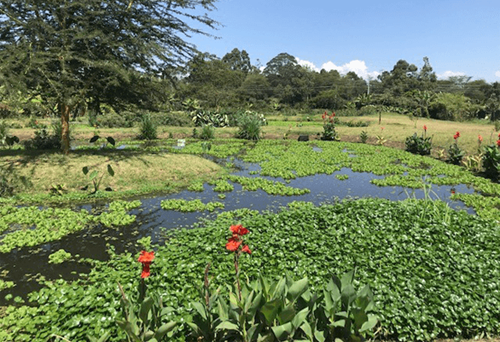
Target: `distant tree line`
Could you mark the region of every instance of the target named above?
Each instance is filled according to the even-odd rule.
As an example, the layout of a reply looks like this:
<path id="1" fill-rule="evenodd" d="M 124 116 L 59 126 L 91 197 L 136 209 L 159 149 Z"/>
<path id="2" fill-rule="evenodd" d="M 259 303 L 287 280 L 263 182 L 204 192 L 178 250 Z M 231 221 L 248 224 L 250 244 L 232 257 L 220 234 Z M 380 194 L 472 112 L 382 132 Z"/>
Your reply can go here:
<path id="1" fill-rule="evenodd" d="M 500 119 L 500 83 L 496 82 L 492 84 L 482 80 L 471 81 L 470 76 L 454 76 L 444 80 L 438 80 L 427 57 L 423 58 L 424 65 L 420 68 L 403 60 L 399 60 L 390 71 L 385 71 L 376 78 L 365 80 L 352 71 L 344 75 L 335 70 L 318 72 L 309 68 L 299 65 L 295 57 L 287 53 L 281 53 L 272 59 L 262 68 L 251 65 L 249 54 L 244 50 L 235 49 L 221 58 L 208 54 L 199 54 L 189 61 L 186 67 L 177 71 L 175 86 L 171 89 L 181 104 L 186 99 L 196 99 L 201 107 L 213 109 L 231 109 L 251 106 L 256 109 L 277 110 L 286 108 L 344 110 L 389 110 L 405 114 L 449 120 L 462 120 L 487 117 L 493 120 Z"/>
<path id="2" fill-rule="evenodd" d="M 152 73 L 129 72 L 127 82 L 122 80 L 104 79 L 107 83 L 89 81 L 90 86 L 84 97 L 78 97 L 72 112 L 74 116 L 89 113 L 94 116 L 99 115 L 144 110 L 156 112 L 206 110 L 232 112 L 244 109 L 249 109 L 267 112 L 283 112 L 289 110 L 322 109 L 340 111 L 351 111 L 352 115 L 388 111 L 409 115 L 447 120 L 464 120 L 476 118 L 500 119 L 500 82 L 490 83 L 483 80 L 473 80 L 468 76 L 455 76 L 439 81 L 427 57 L 422 58 L 424 63 L 421 68 L 400 59 L 390 71 L 385 71 L 376 78 L 364 79 L 352 71 L 341 75 L 337 70 L 317 71 L 298 64 L 295 57 L 287 53 L 280 53 L 262 67 L 252 65 L 247 51 L 235 48 L 221 58 L 208 53 L 196 53 L 183 64 L 169 65 Z M 10 92 L 8 96 L 4 93 L 0 110 L 5 112 L 9 106 L 19 108 L 22 115 L 57 114 L 57 96 L 52 103 L 49 96 L 41 97 L 37 91 L 15 96 Z"/>

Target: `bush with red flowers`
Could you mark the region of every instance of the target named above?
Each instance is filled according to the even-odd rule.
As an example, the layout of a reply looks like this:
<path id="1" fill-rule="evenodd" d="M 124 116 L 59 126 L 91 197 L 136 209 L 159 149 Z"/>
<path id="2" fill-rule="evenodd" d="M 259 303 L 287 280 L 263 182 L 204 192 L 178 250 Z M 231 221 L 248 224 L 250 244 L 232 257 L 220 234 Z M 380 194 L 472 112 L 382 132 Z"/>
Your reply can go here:
<path id="1" fill-rule="evenodd" d="M 422 155 L 430 155 L 432 147 L 432 137 L 426 137 L 427 127 L 428 126 L 424 125 L 424 133 L 419 137 L 416 132 L 412 136 L 408 136 L 405 141 L 405 150 L 410 153 Z"/>
<path id="2" fill-rule="evenodd" d="M 482 156 L 482 160 L 484 171 L 486 176 L 494 180 L 500 180 L 500 135 L 499 133 L 497 142 L 485 147 Z"/>
<path id="3" fill-rule="evenodd" d="M 323 126 L 324 130 L 321 137 L 321 140 L 330 141 L 338 140 L 338 136 L 336 131 L 335 128 L 335 116 L 336 116 L 335 112 L 332 112 L 329 116 L 326 111 L 325 111 L 323 115 L 322 114 Z"/>
<path id="4" fill-rule="evenodd" d="M 458 139 L 460 138 L 460 134 L 458 130 L 453 137 L 454 139 L 454 143 L 450 145 L 449 149 L 448 150 L 448 160 L 451 164 L 460 165 L 465 154 L 465 152 L 459 148 L 458 143 Z"/>

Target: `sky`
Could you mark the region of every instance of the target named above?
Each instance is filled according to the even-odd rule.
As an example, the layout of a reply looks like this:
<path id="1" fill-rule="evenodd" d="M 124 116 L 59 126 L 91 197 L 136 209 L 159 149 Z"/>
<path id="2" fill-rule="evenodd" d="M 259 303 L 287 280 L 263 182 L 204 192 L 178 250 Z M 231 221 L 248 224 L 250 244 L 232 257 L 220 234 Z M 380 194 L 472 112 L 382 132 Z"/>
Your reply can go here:
<path id="1" fill-rule="evenodd" d="M 222 57 L 234 48 L 247 51 L 253 64 L 264 67 L 269 60 L 283 52 L 295 56 L 300 63 L 316 70 L 337 70 L 342 73 L 354 71 L 363 78 L 375 77 L 385 70 L 390 71 L 399 59 L 403 59 L 421 69 L 424 57 L 428 57 L 433 69 L 441 80 L 456 75 L 473 76 L 472 80 L 484 79 L 488 82 L 500 81 L 500 0 L 276 0 L 220 0 L 215 4 L 218 9 L 207 14 L 222 24 L 217 31 L 208 31 L 220 39 L 196 35 L 189 39 L 201 52 L 208 52 Z"/>

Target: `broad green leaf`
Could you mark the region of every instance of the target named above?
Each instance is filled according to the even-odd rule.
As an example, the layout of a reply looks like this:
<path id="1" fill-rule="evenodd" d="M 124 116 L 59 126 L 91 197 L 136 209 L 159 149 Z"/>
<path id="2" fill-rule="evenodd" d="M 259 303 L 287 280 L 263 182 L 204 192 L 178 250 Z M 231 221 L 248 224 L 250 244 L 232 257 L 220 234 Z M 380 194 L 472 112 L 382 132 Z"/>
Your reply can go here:
<path id="1" fill-rule="evenodd" d="M 264 335 L 260 335 L 260 333 L 257 339 L 257 342 L 273 342 L 275 339 L 273 333 L 270 332 Z"/>
<path id="2" fill-rule="evenodd" d="M 198 313 L 202 318 L 203 320 L 207 320 L 207 313 L 205 307 L 202 303 L 198 302 L 192 302 L 191 304 L 192 306 Z"/>
<path id="3" fill-rule="evenodd" d="M 275 320 L 282 302 L 280 299 L 275 299 L 264 304 L 262 308 L 261 307 L 261 311 L 265 318 L 268 325 L 272 325 L 274 320 Z"/>
<path id="4" fill-rule="evenodd" d="M 250 317 L 254 317 L 257 311 L 261 306 L 263 302 L 263 297 L 262 293 L 258 293 L 255 297 L 248 311 L 248 313 L 252 316 Z"/>
<path id="5" fill-rule="evenodd" d="M 293 304 L 290 304 L 284 308 L 278 315 L 278 320 L 280 324 L 284 324 L 290 322 L 295 316 L 296 312 L 294 308 Z"/>
<path id="6" fill-rule="evenodd" d="M 83 171 L 84 175 L 87 175 L 89 171 L 89 170 L 88 166 L 86 166 L 82 168 L 82 173 Z"/>
<path id="7" fill-rule="evenodd" d="M 368 319 L 367 315 L 363 310 L 355 309 L 352 310 L 352 315 L 354 319 L 354 323 L 357 330 L 359 330 L 362 326 Z"/>
<path id="8" fill-rule="evenodd" d="M 377 316 L 373 315 L 368 315 L 368 320 L 365 322 L 363 324 L 359 330 L 359 332 L 371 331 L 376 325 L 378 322 Z"/>
<path id="9" fill-rule="evenodd" d="M 221 299 L 219 299 L 217 305 L 219 317 L 222 321 L 225 321 L 229 319 L 228 310 L 227 306 L 223 300 Z"/>
<path id="10" fill-rule="evenodd" d="M 340 319 L 342 320 L 337 320 L 333 322 L 334 323 L 330 325 L 333 327 L 345 327 L 346 323 L 346 320 L 344 319 Z"/>
<path id="11" fill-rule="evenodd" d="M 96 170 L 95 170 L 91 172 L 89 176 L 89 179 L 92 180 L 98 175 L 98 171 Z"/>
<path id="12" fill-rule="evenodd" d="M 307 277 L 294 282 L 289 288 L 288 291 L 288 299 L 292 301 L 294 301 L 306 291 L 308 287 L 308 281 Z"/>
<path id="13" fill-rule="evenodd" d="M 286 340 L 293 330 L 292 324 L 290 322 L 283 325 L 278 326 L 274 326 L 273 325 L 272 330 L 275 336 L 278 340 L 282 341 Z"/>
<path id="14" fill-rule="evenodd" d="M 261 323 L 255 324 L 255 323 L 251 325 L 251 327 L 247 330 L 248 340 L 250 341 L 254 341 L 256 340 L 259 333 L 260 333 L 262 329 L 262 325 Z"/>
<path id="15" fill-rule="evenodd" d="M 354 277 L 354 269 L 350 271 L 341 276 L 341 283 L 342 289 L 341 287 L 342 293 L 346 287 L 350 285 L 352 286 L 353 281 Z"/>
<path id="16" fill-rule="evenodd" d="M 109 143 L 114 146 L 115 146 L 115 142 L 114 138 L 113 138 L 110 136 L 109 136 L 106 138 Z"/>
<path id="17" fill-rule="evenodd" d="M 309 341 L 312 342 L 314 341 L 314 335 L 312 329 L 310 325 L 307 321 L 303 321 L 305 322 L 300 326 L 300 328 L 308 338 Z"/>
<path id="18" fill-rule="evenodd" d="M 139 316 L 143 323 L 144 322 L 147 326 L 148 324 L 148 315 L 154 302 L 152 298 L 148 297 L 146 297 L 141 304 L 141 306 Z"/>
<path id="19" fill-rule="evenodd" d="M 238 299 L 236 294 L 232 292 L 231 291 L 229 296 L 230 300 L 230 305 L 232 310 L 236 310 L 240 308 L 240 303 Z"/>
<path id="20" fill-rule="evenodd" d="M 243 296 L 244 304 L 244 312 L 247 313 L 248 313 L 249 309 L 253 302 L 253 297 L 255 293 L 253 290 L 248 294 Z"/>
<path id="21" fill-rule="evenodd" d="M 147 341 L 152 341 L 150 340 L 154 338 L 154 332 L 149 330 L 144 333 L 144 340 Z"/>
<path id="22" fill-rule="evenodd" d="M 240 332 L 239 326 L 235 324 L 228 321 L 223 321 L 215 328 L 217 331 L 222 330 L 234 330 Z"/>
<path id="23" fill-rule="evenodd" d="M 163 337 L 163 336 L 174 329 L 177 323 L 175 322 L 169 322 L 165 324 L 164 324 L 158 328 L 154 335 L 156 340 L 161 341 Z"/>
<path id="24" fill-rule="evenodd" d="M 309 310 L 308 308 L 304 308 L 304 309 L 298 312 L 295 316 L 292 321 L 292 324 L 295 329 L 299 328 L 305 321 L 309 312 Z"/>
<path id="25" fill-rule="evenodd" d="M 113 177 L 115 174 L 114 170 L 113 169 L 109 163 L 107 166 L 107 168 L 108 174 Z"/>
<path id="26" fill-rule="evenodd" d="M 282 298 L 284 297 L 286 286 L 286 278 L 281 278 L 275 286 L 274 290 L 272 294 L 271 299 Z"/>
<path id="27" fill-rule="evenodd" d="M 325 339 L 325 335 L 324 331 L 320 331 L 316 330 L 314 333 L 314 336 L 318 342 L 324 342 L 326 338 Z"/>
<path id="28" fill-rule="evenodd" d="M 187 324 L 193 331 L 196 335 L 197 336 L 202 336 L 203 334 L 203 333 L 200 328 L 196 324 L 191 322 L 187 322 Z"/>

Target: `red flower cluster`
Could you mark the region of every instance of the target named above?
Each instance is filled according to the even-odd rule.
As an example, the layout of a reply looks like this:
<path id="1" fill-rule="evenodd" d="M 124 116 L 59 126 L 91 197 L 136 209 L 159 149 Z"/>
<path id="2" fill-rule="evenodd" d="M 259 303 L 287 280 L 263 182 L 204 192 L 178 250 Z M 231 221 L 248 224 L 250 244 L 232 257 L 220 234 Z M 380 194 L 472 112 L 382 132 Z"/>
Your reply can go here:
<path id="1" fill-rule="evenodd" d="M 499 148 L 500 146 L 500 139 L 498 139 L 496 143 Z"/>
<path id="2" fill-rule="evenodd" d="M 457 131 L 455 135 L 453 136 L 456 141 L 460 136 L 460 133 Z"/>
<path id="3" fill-rule="evenodd" d="M 483 137 L 480 135 L 478 135 L 478 140 L 480 144 L 483 140 Z"/>
<path id="4" fill-rule="evenodd" d="M 230 230 L 232 234 L 232 237 L 228 239 L 228 241 L 226 244 L 226 249 L 232 252 L 237 252 L 242 244 L 243 241 L 242 236 L 248 234 L 249 230 L 244 227 L 240 224 L 236 225 L 232 225 L 230 226 Z M 249 249 L 248 245 L 244 245 L 240 252 L 251 254 L 251 250 Z"/>
<path id="5" fill-rule="evenodd" d="M 427 130 L 427 126 L 425 125 L 424 124 L 423 128 L 426 133 Z"/>
<path id="6" fill-rule="evenodd" d="M 142 265 L 143 269 L 142 268 L 141 278 L 146 278 L 150 276 L 150 266 L 154 259 L 154 251 L 149 252 L 143 251 L 141 251 L 138 261 L 143 264 Z"/>
<path id="7" fill-rule="evenodd" d="M 327 112 L 325 111 L 322 116 L 322 119 L 325 121 L 328 117 L 329 122 L 332 123 L 334 122 L 334 117 L 336 116 L 335 112 L 332 112 L 332 114 L 328 116 Z"/>

